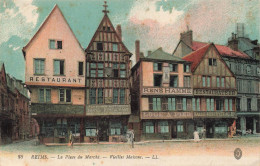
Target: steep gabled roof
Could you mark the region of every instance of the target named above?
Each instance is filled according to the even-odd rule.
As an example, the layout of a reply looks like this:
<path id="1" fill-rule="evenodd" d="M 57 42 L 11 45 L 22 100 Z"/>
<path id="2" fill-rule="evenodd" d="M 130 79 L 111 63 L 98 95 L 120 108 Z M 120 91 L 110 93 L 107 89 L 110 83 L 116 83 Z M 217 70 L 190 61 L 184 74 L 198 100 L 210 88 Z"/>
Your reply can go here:
<path id="1" fill-rule="evenodd" d="M 62 17 L 63 18 L 65 22 L 68 26 L 71 32 L 75 38 L 80 48 L 84 51 L 81 45 L 75 35 L 68 23 L 62 12 L 58 6 L 57 4 L 56 4 L 50 13 L 43 22 L 40 26 L 38 30 L 31 39 L 22 50 L 24 54 L 24 58 L 26 56 L 25 51 L 26 53 L 26 50 L 28 47 L 37 36 L 42 29 L 46 24 L 48 21 L 52 16 L 55 10 L 57 10 L 61 13 Z"/>
<path id="2" fill-rule="evenodd" d="M 111 32 L 115 32 L 116 37 L 119 42 L 120 43 L 121 43 L 127 54 L 132 55 L 132 53 L 130 53 L 130 52 L 127 48 L 122 41 L 121 36 L 120 38 L 116 31 L 111 21 L 106 13 L 105 12 L 104 16 L 99 25 L 90 42 L 88 46 L 85 50 L 85 52 L 91 51 L 90 50 L 90 48 L 92 45 L 99 32 L 99 30 L 103 27 L 103 23 L 106 21 L 108 21 L 108 22 L 111 26 Z"/>
<path id="3" fill-rule="evenodd" d="M 149 56 L 145 57 L 145 59 L 149 59 L 162 60 L 178 61 L 184 61 L 184 60 L 178 57 L 172 55 L 162 50 L 162 47 L 159 48 L 153 52 Z"/>
<path id="4" fill-rule="evenodd" d="M 209 44 L 205 45 L 206 46 L 200 48 L 193 52 L 192 52 L 189 54 L 183 57 L 182 59 L 193 63 L 191 65 L 191 70 L 193 73 L 201 61 L 202 59 L 205 55 L 207 51 L 212 44 Z"/>

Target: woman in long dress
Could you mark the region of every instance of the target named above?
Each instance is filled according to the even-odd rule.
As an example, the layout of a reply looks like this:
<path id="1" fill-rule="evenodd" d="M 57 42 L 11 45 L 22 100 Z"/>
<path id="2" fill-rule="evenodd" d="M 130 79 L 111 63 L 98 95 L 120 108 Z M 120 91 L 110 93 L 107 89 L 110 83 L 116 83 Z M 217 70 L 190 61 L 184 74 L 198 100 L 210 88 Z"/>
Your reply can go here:
<path id="1" fill-rule="evenodd" d="M 194 142 L 199 142 L 200 141 L 199 137 L 199 133 L 196 129 L 193 134 L 194 134 Z"/>

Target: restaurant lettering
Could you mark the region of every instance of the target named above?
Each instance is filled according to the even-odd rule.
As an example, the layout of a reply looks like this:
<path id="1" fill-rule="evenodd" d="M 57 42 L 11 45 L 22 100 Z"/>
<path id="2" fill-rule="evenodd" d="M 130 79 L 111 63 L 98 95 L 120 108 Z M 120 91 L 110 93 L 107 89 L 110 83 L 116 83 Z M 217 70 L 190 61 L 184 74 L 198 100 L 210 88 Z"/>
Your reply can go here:
<path id="1" fill-rule="evenodd" d="M 143 95 L 147 95 L 162 94 L 178 94 L 183 95 L 181 94 L 186 95 L 192 95 L 192 89 L 184 88 L 165 88 L 167 87 L 163 88 L 156 88 L 144 87 L 142 93 L 143 91 Z"/>
<path id="2" fill-rule="evenodd" d="M 202 111 L 200 112 L 194 112 L 194 118 L 232 118 L 236 117 L 236 113 L 234 112 L 212 112 L 206 111 Z"/>
<path id="3" fill-rule="evenodd" d="M 206 89 L 194 89 L 194 95 L 208 95 L 212 96 L 210 95 L 221 96 L 235 96 L 237 95 L 237 91 L 235 90 L 222 90 L 216 89 L 218 90 Z"/>
<path id="4" fill-rule="evenodd" d="M 29 81 L 32 82 L 40 82 L 55 83 L 82 83 L 82 79 L 80 78 L 68 78 L 52 77 L 46 77 L 43 76 L 39 77 L 29 77 Z"/>
<path id="5" fill-rule="evenodd" d="M 189 119 L 193 118 L 193 113 L 191 112 L 153 112 L 143 111 L 141 115 L 141 119 Z"/>

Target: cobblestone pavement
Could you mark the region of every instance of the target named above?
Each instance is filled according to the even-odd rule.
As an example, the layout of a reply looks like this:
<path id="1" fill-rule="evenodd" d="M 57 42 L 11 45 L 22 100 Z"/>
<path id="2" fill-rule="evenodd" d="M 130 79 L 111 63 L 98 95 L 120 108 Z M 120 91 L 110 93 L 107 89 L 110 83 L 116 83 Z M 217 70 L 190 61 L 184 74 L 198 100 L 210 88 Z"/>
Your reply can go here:
<path id="1" fill-rule="evenodd" d="M 133 149 L 130 144 L 94 144 L 70 147 L 66 146 L 57 146 L 47 147 L 44 145 L 35 146 L 34 140 L 5 145 L 1 145 L 0 150 L 0 166 L 16 165 L 20 166 L 43 165 L 61 165 L 65 166 L 70 165 L 76 166 L 77 165 L 87 165 L 85 166 L 94 165 L 141 165 L 158 165 L 162 166 L 167 165 L 196 165 L 200 166 L 207 165 L 215 166 L 220 165 L 226 165 L 230 166 L 235 165 L 245 165 L 260 166 L 260 137 L 246 137 L 242 138 L 237 138 L 232 140 L 228 139 L 220 141 L 201 141 L 197 143 L 193 142 L 166 142 L 135 144 Z M 234 157 L 234 151 L 236 148 L 240 148 L 242 152 L 242 156 L 239 160 Z"/>

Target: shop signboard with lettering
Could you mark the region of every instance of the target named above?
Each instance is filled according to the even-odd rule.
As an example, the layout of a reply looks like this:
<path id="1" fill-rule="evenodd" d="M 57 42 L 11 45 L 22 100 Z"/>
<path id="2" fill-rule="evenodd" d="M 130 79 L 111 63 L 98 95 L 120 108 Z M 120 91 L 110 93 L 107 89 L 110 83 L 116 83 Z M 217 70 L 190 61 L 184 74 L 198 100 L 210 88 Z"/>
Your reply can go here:
<path id="1" fill-rule="evenodd" d="M 192 95 L 192 89 L 190 88 L 178 88 L 162 87 L 143 87 L 142 90 L 142 95 Z"/>
<path id="2" fill-rule="evenodd" d="M 193 94 L 196 95 L 211 96 L 236 96 L 237 94 L 237 90 L 230 90 L 214 89 L 194 89 L 194 90 Z"/>
<path id="3" fill-rule="evenodd" d="M 106 115 L 130 115 L 131 113 L 130 105 L 114 105 L 110 104 L 112 105 L 106 104 L 108 105 L 89 105 L 85 107 L 87 107 L 86 110 L 86 115 L 89 116 Z"/>
<path id="4" fill-rule="evenodd" d="M 144 111 L 142 112 L 141 113 L 141 119 L 192 119 L 193 117 L 193 113 L 191 112 L 158 112 L 148 111 Z"/>
<path id="5" fill-rule="evenodd" d="M 194 114 L 194 118 L 236 118 L 236 112 L 231 111 L 227 112 L 229 111 L 196 111 L 198 112 L 193 112 Z"/>

